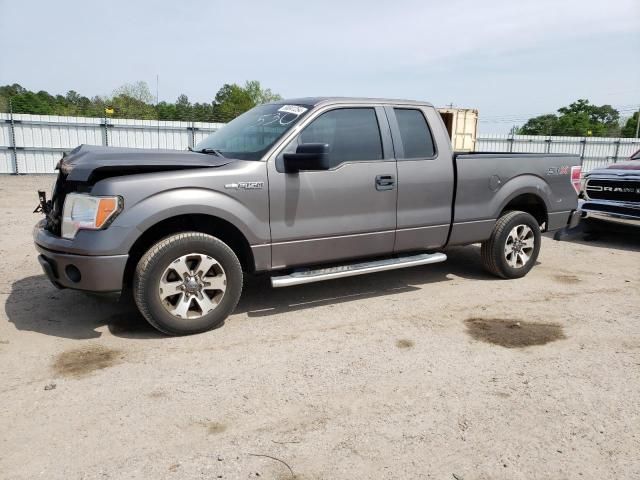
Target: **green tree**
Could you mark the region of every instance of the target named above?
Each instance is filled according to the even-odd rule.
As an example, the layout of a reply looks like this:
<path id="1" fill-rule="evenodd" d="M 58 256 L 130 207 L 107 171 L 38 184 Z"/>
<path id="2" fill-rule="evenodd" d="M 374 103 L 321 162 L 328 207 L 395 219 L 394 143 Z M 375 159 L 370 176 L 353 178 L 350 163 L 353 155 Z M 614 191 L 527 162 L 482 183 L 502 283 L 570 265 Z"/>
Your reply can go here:
<path id="1" fill-rule="evenodd" d="M 154 106 L 126 95 L 119 95 L 105 101 L 105 106 L 109 106 L 113 108 L 114 112 L 113 117 L 118 118 L 155 119 L 156 117 L 156 110 Z"/>
<path id="2" fill-rule="evenodd" d="M 65 115 L 80 116 L 91 116 L 92 108 L 91 101 L 86 97 L 82 96 L 73 90 L 69 90 L 65 96 L 62 104 L 59 108 L 65 111 Z"/>
<path id="3" fill-rule="evenodd" d="M 197 103 L 193 104 L 192 113 L 193 111 L 193 120 L 203 122 L 215 122 L 215 105 L 212 101 L 212 103 Z"/>
<path id="4" fill-rule="evenodd" d="M 104 117 L 105 113 L 105 108 L 109 105 L 110 107 L 110 102 L 108 98 L 99 96 L 94 96 L 91 101 L 90 109 L 87 116 L 98 117 Z"/>
<path id="5" fill-rule="evenodd" d="M 153 103 L 155 97 L 152 94 L 147 83 L 143 81 L 137 81 L 137 82 L 125 84 L 114 90 L 113 95 L 114 97 L 123 96 L 129 97 L 140 102 L 149 104 Z"/>
<path id="6" fill-rule="evenodd" d="M 275 93 L 270 89 L 263 89 L 258 80 L 246 81 L 244 87 L 235 84 L 225 84 L 217 93 L 215 97 L 214 114 L 215 121 L 227 122 L 257 105 L 281 99 L 280 95 Z"/>
<path id="7" fill-rule="evenodd" d="M 546 114 L 548 115 L 543 115 L 529 119 L 526 124 L 517 130 L 517 134 L 530 135 L 556 135 L 558 130 L 558 117 L 554 114 Z"/>
<path id="8" fill-rule="evenodd" d="M 28 113 L 40 115 L 56 115 L 55 104 L 55 99 L 51 95 L 44 91 L 40 91 L 36 93 L 30 91 L 11 97 L 11 100 L 14 113 Z"/>
<path id="9" fill-rule="evenodd" d="M 158 103 L 156 107 L 157 117 L 160 120 L 173 120 L 177 119 L 176 108 L 175 104 L 163 101 Z"/>
<path id="10" fill-rule="evenodd" d="M 564 135 L 587 136 L 616 136 L 620 134 L 619 117 L 619 112 L 609 105 L 596 106 L 590 104 L 588 100 L 584 99 L 580 99 L 566 107 L 560 108 L 559 126 L 560 130 L 565 132 Z"/>
<path id="11" fill-rule="evenodd" d="M 237 84 L 225 84 L 217 93 L 215 97 L 216 108 L 215 111 L 217 121 L 227 122 L 231 120 L 255 106 L 255 103 L 248 92 Z"/>
<path id="12" fill-rule="evenodd" d="M 26 93 L 26 89 L 18 84 L 14 84 L 10 85 L 0 86 L 0 112 L 9 112 L 10 109 L 9 104 L 9 100 L 16 96 Z"/>
<path id="13" fill-rule="evenodd" d="M 257 80 L 245 82 L 244 88 L 234 84 L 225 84 L 217 93 L 213 101 L 192 104 L 185 94 L 180 95 L 175 103 L 163 102 L 154 105 L 154 98 L 146 82 L 141 81 L 125 84 L 114 90 L 111 97 L 95 96 L 91 98 L 80 95 L 76 90 L 70 90 L 64 95 L 52 95 L 45 91 L 32 92 L 17 84 L 0 86 L 0 111 L 9 112 L 9 100 L 15 113 L 104 117 L 106 106 L 114 109 L 113 118 L 129 118 L 215 122 L 227 122 L 258 104 L 280 99 L 279 95 L 274 93 L 269 89 L 263 89 Z"/>
<path id="14" fill-rule="evenodd" d="M 114 90 L 112 98 L 105 100 L 106 105 L 112 107 L 114 110 L 113 118 L 121 118 L 153 119 L 157 118 L 156 108 L 151 104 L 154 99 L 146 82 L 142 81 L 138 81 L 130 84 L 125 84 Z"/>
<path id="15" fill-rule="evenodd" d="M 593 136 L 616 136 L 620 135 L 619 112 L 610 105 L 595 106 L 585 99 L 579 99 L 568 106 L 558 109 L 558 115 L 553 114 L 543 115 L 529 119 L 518 131 L 519 133 L 533 135 Z"/>
<path id="16" fill-rule="evenodd" d="M 252 100 L 254 105 L 258 105 L 274 101 L 281 100 L 282 98 L 280 95 L 272 92 L 271 89 L 262 89 L 260 82 L 256 80 L 246 81 L 245 84 L 244 89 Z"/>
<path id="17" fill-rule="evenodd" d="M 177 99 L 175 106 L 176 118 L 175 116 L 175 120 L 188 121 L 193 119 L 192 110 L 192 106 L 187 96 L 181 93 Z"/>
<path id="18" fill-rule="evenodd" d="M 637 126 L 639 118 L 639 112 L 635 112 L 632 117 L 628 118 L 621 132 L 621 136 L 628 138 L 634 138 L 637 130 Z"/>

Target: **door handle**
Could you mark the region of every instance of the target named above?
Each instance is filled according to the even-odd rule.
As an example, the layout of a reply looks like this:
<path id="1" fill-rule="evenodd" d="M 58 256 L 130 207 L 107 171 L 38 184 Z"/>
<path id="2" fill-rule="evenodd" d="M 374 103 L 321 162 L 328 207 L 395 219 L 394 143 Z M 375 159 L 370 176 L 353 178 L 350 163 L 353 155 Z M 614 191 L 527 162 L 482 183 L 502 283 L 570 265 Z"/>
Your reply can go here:
<path id="1" fill-rule="evenodd" d="M 375 182 L 376 190 L 382 191 L 386 190 L 390 190 L 394 189 L 395 183 L 395 176 L 390 174 L 384 175 L 377 175 L 375 178 Z"/>

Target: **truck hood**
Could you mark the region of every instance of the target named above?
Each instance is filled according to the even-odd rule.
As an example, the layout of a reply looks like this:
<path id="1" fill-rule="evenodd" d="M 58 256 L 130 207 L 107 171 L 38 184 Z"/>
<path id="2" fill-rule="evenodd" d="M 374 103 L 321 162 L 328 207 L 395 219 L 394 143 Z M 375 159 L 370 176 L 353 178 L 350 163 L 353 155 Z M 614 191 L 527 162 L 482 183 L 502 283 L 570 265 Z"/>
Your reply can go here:
<path id="1" fill-rule="evenodd" d="M 105 178 L 117 176 L 173 170 L 219 167 L 235 161 L 231 159 L 188 151 L 184 151 L 160 149 L 145 149 L 81 145 L 70 152 L 58 163 L 57 167 L 66 177 L 68 181 L 93 183 Z"/>
<path id="2" fill-rule="evenodd" d="M 640 177 L 640 160 L 627 161 L 614 163 L 606 167 L 594 169 L 585 175 L 585 178 L 598 177 L 606 177 L 610 178 L 623 177 L 633 177 L 635 178 Z"/>

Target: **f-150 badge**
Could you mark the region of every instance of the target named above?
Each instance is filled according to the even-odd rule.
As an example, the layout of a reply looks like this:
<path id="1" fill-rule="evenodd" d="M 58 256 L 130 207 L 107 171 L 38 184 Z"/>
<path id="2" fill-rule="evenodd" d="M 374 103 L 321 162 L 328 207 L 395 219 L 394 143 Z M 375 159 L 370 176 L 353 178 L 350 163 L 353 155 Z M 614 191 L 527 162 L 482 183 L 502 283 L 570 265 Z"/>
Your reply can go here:
<path id="1" fill-rule="evenodd" d="M 240 182 L 234 183 L 225 184 L 225 189 L 234 189 L 238 190 L 243 189 L 243 190 L 258 189 L 263 189 L 264 185 L 264 182 Z"/>

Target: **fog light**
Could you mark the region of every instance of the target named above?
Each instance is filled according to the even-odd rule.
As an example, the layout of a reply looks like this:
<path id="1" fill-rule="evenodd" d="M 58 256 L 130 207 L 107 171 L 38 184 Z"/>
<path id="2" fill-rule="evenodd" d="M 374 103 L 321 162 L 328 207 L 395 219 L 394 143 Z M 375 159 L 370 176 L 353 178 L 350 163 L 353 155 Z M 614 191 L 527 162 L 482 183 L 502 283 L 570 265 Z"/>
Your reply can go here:
<path id="1" fill-rule="evenodd" d="M 65 273 L 68 279 L 73 282 L 76 283 L 80 282 L 81 278 L 81 274 L 79 270 L 76 266 L 70 264 L 65 267 Z"/>

